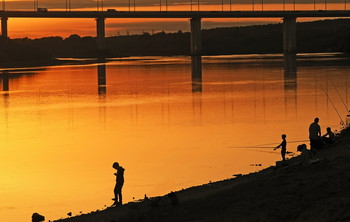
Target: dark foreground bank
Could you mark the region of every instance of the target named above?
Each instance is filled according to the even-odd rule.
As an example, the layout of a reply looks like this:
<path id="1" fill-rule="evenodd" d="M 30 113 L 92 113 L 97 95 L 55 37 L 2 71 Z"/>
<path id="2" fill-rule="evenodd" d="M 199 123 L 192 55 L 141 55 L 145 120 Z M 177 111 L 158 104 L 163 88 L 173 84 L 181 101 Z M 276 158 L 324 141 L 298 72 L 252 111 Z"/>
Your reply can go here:
<path id="1" fill-rule="evenodd" d="M 56 221 L 58 222 L 84 222 L 101 221 L 105 222 L 154 221 L 253 221 L 350 221 L 350 136 L 348 132 L 338 137 L 335 144 L 321 153 L 320 158 L 325 159 L 319 163 L 308 166 L 297 165 L 298 157 L 287 160 L 287 166 L 277 167 L 270 167 L 259 172 L 241 176 L 231 179 L 182 190 L 166 196 L 154 198 L 140 202 L 130 203 L 120 206 L 108 208 L 105 210 Z"/>

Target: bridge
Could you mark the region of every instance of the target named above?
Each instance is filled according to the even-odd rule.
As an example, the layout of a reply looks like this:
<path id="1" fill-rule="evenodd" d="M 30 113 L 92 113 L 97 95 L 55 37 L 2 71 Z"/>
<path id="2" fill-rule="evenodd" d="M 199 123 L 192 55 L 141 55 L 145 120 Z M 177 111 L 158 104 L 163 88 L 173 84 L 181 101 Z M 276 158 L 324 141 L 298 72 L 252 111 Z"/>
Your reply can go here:
<path id="1" fill-rule="evenodd" d="M 329 18 L 350 17 L 350 11 L 346 10 L 306 10 L 298 11 L 294 10 L 288 11 L 282 10 L 284 11 L 118 11 L 111 9 L 113 10 L 101 11 L 49 11 L 45 10 L 29 11 L 8 11 L 4 10 L 0 11 L 1 25 L 1 36 L 3 40 L 8 39 L 8 27 L 7 22 L 9 18 L 87 18 L 96 19 L 97 44 L 97 48 L 102 54 L 106 48 L 105 39 L 105 19 L 112 18 L 185 18 L 190 19 L 191 44 L 192 72 L 195 78 L 201 78 L 201 57 L 202 53 L 201 34 L 201 20 L 204 18 L 279 18 L 283 19 L 283 52 L 286 57 L 295 56 L 297 52 L 296 47 L 296 18 Z"/>

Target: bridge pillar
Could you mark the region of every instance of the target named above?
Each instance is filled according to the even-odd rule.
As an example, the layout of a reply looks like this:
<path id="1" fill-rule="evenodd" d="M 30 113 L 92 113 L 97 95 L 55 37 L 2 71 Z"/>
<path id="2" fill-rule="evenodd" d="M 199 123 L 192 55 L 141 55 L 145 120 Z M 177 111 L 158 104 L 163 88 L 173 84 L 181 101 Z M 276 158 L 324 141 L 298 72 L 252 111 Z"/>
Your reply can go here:
<path id="1" fill-rule="evenodd" d="M 297 53 L 296 44 L 296 17 L 285 17 L 283 20 L 283 51 L 285 56 L 288 55 L 296 54 Z"/>
<path id="2" fill-rule="evenodd" d="M 97 35 L 97 48 L 100 54 L 104 52 L 106 48 L 105 39 L 105 18 L 98 18 L 96 19 Z"/>
<path id="3" fill-rule="evenodd" d="M 193 18 L 190 20 L 191 30 L 191 55 L 201 55 L 202 48 L 201 45 L 201 18 Z"/>
<path id="4" fill-rule="evenodd" d="M 193 84 L 198 85 L 195 83 L 201 83 L 202 81 L 202 59 L 201 57 L 202 53 L 201 32 L 201 18 L 193 18 L 190 20 L 191 40 L 191 62 L 192 80 Z"/>
<path id="5" fill-rule="evenodd" d="M 4 41 L 5 40 L 8 38 L 8 29 L 7 22 L 8 18 L 6 17 L 1 17 L 1 37 Z"/>

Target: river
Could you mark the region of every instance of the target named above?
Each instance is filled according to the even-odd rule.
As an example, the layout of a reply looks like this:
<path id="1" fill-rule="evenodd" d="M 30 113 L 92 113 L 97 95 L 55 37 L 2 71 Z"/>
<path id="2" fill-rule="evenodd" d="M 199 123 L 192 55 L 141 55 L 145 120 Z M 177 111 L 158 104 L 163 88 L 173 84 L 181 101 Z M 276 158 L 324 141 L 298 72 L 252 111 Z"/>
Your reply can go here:
<path id="1" fill-rule="evenodd" d="M 1 145 L 0 166 L 0 217 L 4 221 L 22 222 L 30 221 L 32 213 L 37 212 L 45 216 L 47 221 L 67 217 L 68 211 L 75 215 L 103 208 L 112 204 L 115 179 L 112 163 L 116 161 L 125 168 L 124 202 L 142 199 L 146 193 L 150 197 L 193 186 L 233 177 L 236 174 L 253 172 L 272 165 L 281 159 L 279 151 L 268 148 L 249 149 L 244 147 L 274 147 L 281 142 L 281 134 L 287 134 L 287 150 L 296 153 L 296 145 L 303 143 L 308 144 L 308 127 L 315 117 L 319 117 L 323 134 L 327 126 L 339 131 L 341 120 L 345 121 L 349 103 L 350 67 L 347 59 L 337 57 L 336 54 L 302 54 L 298 60 L 297 72 L 285 71 L 281 55 L 210 56 L 203 58 L 203 72 L 202 81 L 193 82 L 191 76 L 190 58 L 186 57 L 134 57 L 114 60 L 105 64 L 71 65 L 2 70 L 0 106 L 0 141 Z"/>

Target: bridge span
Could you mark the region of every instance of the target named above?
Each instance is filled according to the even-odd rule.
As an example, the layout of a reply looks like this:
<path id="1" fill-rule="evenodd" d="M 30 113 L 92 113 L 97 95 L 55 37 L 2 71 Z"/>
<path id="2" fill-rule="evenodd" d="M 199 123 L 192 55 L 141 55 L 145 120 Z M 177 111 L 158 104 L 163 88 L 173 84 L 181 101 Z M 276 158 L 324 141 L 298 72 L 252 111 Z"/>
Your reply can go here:
<path id="1" fill-rule="evenodd" d="M 105 11 L 10 11 L 0 10 L 1 26 L 1 35 L 2 39 L 8 39 L 8 27 L 7 22 L 9 18 L 91 18 L 96 19 L 97 41 L 97 48 L 100 50 L 105 50 L 105 45 L 104 41 L 105 37 L 105 19 L 110 18 L 184 18 L 190 19 L 191 33 L 192 38 L 191 43 L 192 54 L 199 55 L 201 50 L 200 44 L 201 40 L 200 36 L 201 26 L 201 19 L 206 18 L 279 18 L 283 19 L 284 29 L 283 27 L 284 43 L 284 52 L 295 52 L 295 30 L 296 18 L 327 18 L 350 17 L 350 11 L 346 10 L 319 10 L 283 11 L 132 11 L 134 12 L 126 11 L 109 10 Z"/>
<path id="2" fill-rule="evenodd" d="M 192 18 L 196 17 L 203 18 L 272 18 L 297 17 L 301 18 L 324 17 L 350 17 L 350 10 L 322 10 L 314 11 L 316 10 L 286 11 L 215 11 L 131 11 L 118 11 L 114 10 L 108 11 L 0 11 L 0 17 L 15 18 Z"/>

